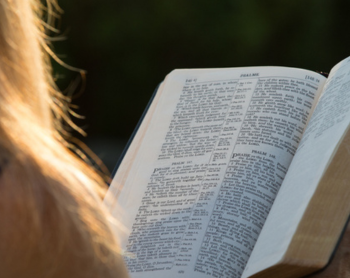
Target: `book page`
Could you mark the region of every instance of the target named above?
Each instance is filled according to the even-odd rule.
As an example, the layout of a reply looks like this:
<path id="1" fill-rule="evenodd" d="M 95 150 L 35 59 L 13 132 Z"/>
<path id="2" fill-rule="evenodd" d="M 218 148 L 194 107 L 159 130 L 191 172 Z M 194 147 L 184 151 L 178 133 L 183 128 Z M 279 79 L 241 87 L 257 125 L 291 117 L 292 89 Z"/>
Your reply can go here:
<path id="1" fill-rule="evenodd" d="M 139 132 L 143 138 L 130 147 L 132 155 L 127 154 L 111 186 L 124 185 L 117 201 L 123 210 L 122 216 L 114 209 L 114 215 L 123 222 L 130 232 L 120 240 L 131 277 L 240 277 L 296 150 L 306 123 L 313 108 L 313 102 L 325 80 L 321 75 L 303 70 L 272 67 L 207 70 L 176 70 L 167 77 L 154 105 Z"/>
<path id="2" fill-rule="evenodd" d="M 324 90 L 321 96 L 305 132 L 297 152 L 290 167 L 263 229 L 248 264 L 243 277 L 247 277 L 279 262 L 283 257 L 309 203 L 325 170 L 333 155 L 336 148 L 349 127 L 350 117 L 350 58 L 347 58 L 333 69 L 325 85 Z"/>

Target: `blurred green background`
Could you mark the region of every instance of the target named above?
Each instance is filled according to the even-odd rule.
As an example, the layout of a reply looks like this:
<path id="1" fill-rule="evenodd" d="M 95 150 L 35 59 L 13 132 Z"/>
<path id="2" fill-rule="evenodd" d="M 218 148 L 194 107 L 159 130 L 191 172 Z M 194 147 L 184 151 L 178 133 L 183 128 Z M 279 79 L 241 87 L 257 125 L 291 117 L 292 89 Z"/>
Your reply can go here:
<path id="1" fill-rule="evenodd" d="M 275 65 L 295 67 L 328 72 L 337 62 L 350 55 L 350 17 L 348 13 L 350 6 L 350 1 L 330 0 L 309 0 L 285 1 L 271 0 L 261 1 L 239 0 L 168 0 L 164 1 L 154 0 L 59 0 L 60 7 L 65 11 L 60 22 L 60 29 L 67 39 L 61 42 L 54 43 L 55 52 L 69 65 L 87 70 L 86 88 L 84 94 L 74 101 L 81 107 L 75 111 L 86 116 L 85 120 L 75 121 L 88 132 L 88 137 L 83 139 L 102 159 L 109 168 L 113 169 L 123 148 L 137 123 L 155 88 L 164 78 L 167 73 L 176 68 L 197 68 Z M 60 76 L 58 83 L 61 89 L 65 89 L 71 81 L 77 78 L 78 74 L 55 65 L 55 72 Z"/>

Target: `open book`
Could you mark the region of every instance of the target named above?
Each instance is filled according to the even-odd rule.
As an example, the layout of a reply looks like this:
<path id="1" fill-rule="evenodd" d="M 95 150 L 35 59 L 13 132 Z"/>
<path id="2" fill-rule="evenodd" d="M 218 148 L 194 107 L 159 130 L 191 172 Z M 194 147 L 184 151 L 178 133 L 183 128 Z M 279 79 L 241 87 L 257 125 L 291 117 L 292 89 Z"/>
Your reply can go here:
<path id="1" fill-rule="evenodd" d="M 126 226 L 128 232 L 121 236 L 121 243 L 131 278 L 184 277 L 191 278 L 220 277 L 300 277 L 323 267 L 327 264 L 345 225 L 350 211 L 350 135 L 348 131 L 350 120 L 350 57 L 335 66 L 327 79 L 318 73 L 300 69 L 281 67 L 250 67 L 240 68 L 175 70 L 168 75 L 157 91 L 116 173 L 105 201 L 114 215 Z"/>

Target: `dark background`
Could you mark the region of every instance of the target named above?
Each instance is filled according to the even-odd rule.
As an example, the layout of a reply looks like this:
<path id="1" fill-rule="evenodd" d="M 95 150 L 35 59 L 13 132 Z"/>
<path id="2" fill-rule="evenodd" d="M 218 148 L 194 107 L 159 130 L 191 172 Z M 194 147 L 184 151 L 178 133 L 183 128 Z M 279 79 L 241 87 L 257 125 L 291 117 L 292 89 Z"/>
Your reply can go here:
<path id="1" fill-rule="evenodd" d="M 73 102 L 81 107 L 75 112 L 85 115 L 87 119 L 75 121 L 89 133 L 87 138 L 80 138 L 90 146 L 112 170 L 122 150 L 138 121 L 155 88 L 172 69 L 179 68 L 199 68 L 274 65 L 296 67 L 327 72 L 339 61 L 350 55 L 350 1 L 330 0 L 297 0 L 291 1 L 269 0 L 261 1 L 239 0 L 118 0 L 59 0 L 60 7 L 65 11 L 60 21 L 61 33 L 67 36 L 66 40 L 54 43 L 54 49 L 64 62 L 87 71 L 86 88 L 83 95 Z M 78 73 L 63 68 L 54 64 L 55 73 L 59 76 L 57 81 L 61 89 L 65 90 L 71 81 L 79 77 Z"/>

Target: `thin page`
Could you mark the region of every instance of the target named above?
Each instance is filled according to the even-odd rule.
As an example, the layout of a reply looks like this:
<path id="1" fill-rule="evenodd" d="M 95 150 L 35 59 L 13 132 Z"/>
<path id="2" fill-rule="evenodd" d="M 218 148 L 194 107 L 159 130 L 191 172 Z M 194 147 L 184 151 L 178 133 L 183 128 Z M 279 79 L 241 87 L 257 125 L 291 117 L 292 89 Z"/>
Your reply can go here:
<path id="1" fill-rule="evenodd" d="M 122 239 L 121 243 L 126 255 L 125 259 L 132 277 L 236 277 L 240 277 L 298 145 L 306 123 L 313 108 L 313 102 L 325 80 L 321 75 L 304 70 L 272 67 L 207 70 L 176 70 L 168 76 L 151 112 L 141 130 L 144 136 L 130 149 L 138 151 L 126 156 L 111 187 L 124 184 L 118 200 L 124 214 L 118 215 L 129 231 Z"/>
<path id="2" fill-rule="evenodd" d="M 277 263 L 281 260 L 287 249 L 310 200 L 311 199 L 322 176 L 339 142 L 350 123 L 350 58 L 347 58 L 333 69 L 328 79 L 312 117 L 307 127 L 297 152 L 290 167 L 263 229 L 260 235 L 243 276 L 247 277 Z"/>

